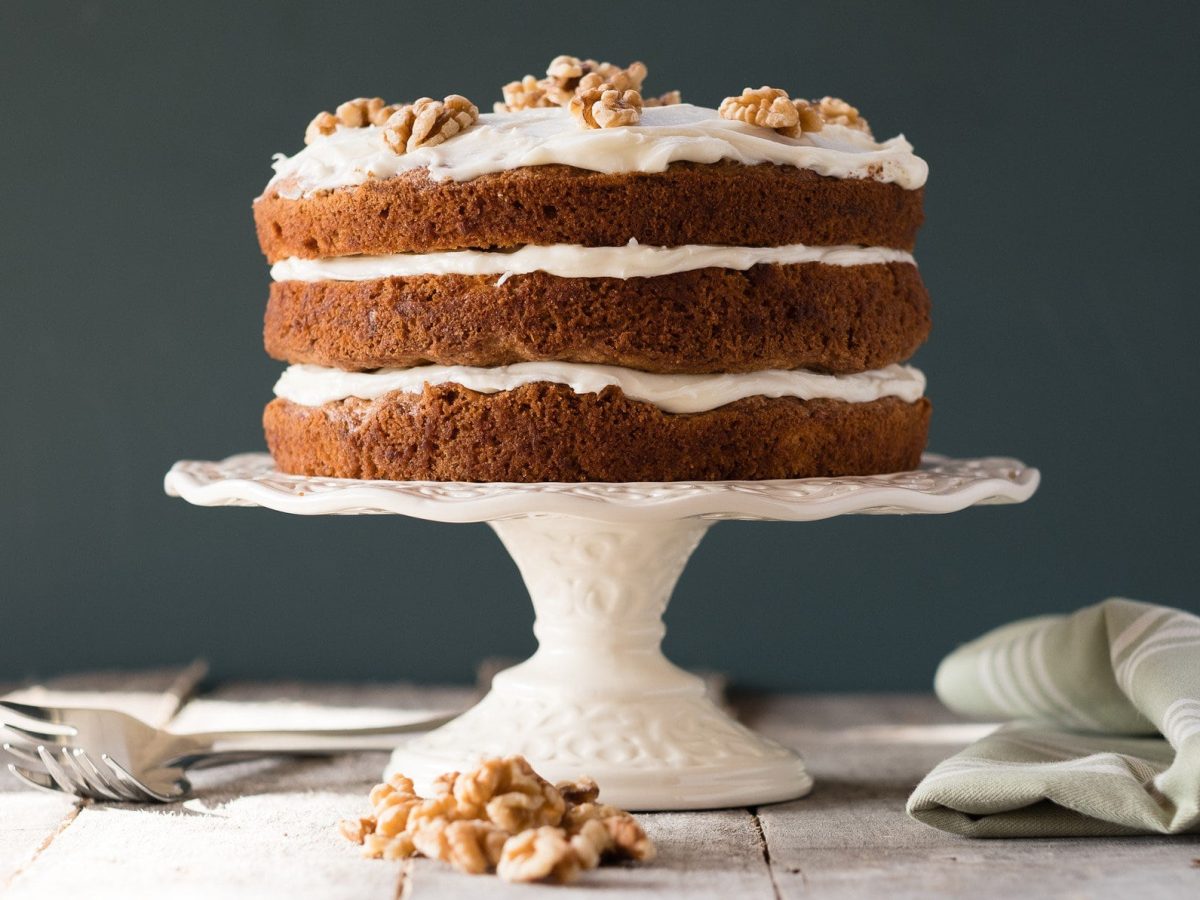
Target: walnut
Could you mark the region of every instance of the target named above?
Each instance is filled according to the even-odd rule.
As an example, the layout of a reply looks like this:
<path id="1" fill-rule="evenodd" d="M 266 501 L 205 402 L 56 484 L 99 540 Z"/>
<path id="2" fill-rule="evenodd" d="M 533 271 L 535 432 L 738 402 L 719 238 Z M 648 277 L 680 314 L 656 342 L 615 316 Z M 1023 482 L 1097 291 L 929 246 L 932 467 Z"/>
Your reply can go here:
<path id="1" fill-rule="evenodd" d="M 369 794 L 368 800 L 373 809 L 378 810 L 384 798 L 396 794 L 406 795 L 412 797 L 416 797 L 413 781 L 400 774 L 395 774 L 385 782 L 376 785 Z"/>
<path id="2" fill-rule="evenodd" d="M 500 860 L 502 848 L 510 836 L 506 831 L 482 820 L 465 820 L 451 821 L 436 819 L 422 824 L 412 835 L 413 846 L 424 856 L 446 862 L 469 874 L 481 874 L 494 868 Z"/>
<path id="3" fill-rule="evenodd" d="M 608 841 L 599 849 L 602 855 L 639 860 L 653 859 L 656 851 L 653 843 L 632 815 L 615 807 L 594 803 L 584 803 L 568 808 L 562 824 L 569 835 L 574 836 L 589 833 L 596 836 L 596 825 L 601 826 L 608 835 Z"/>
<path id="4" fill-rule="evenodd" d="M 569 833 L 569 840 L 583 869 L 590 869 L 598 866 L 602 858 L 612 850 L 613 842 L 609 833 L 600 820 L 588 820 L 574 833 Z"/>
<path id="5" fill-rule="evenodd" d="M 419 798 L 414 797 L 407 799 L 395 800 L 376 814 L 375 832 L 388 837 L 394 837 L 408 830 L 411 816 L 424 802 Z M 401 795 L 393 795 L 392 799 Z"/>
<path id="6" fill-rule="evenodd" d="M 569 111 L 579 124 L 586 128 L 604 128 L 636 125 L 640 120 L 642 101 L 640 94 L 634 90 L 619 91 L 607 84 L 603 84 L 599 87 L 581 92 L 570 100 Z"/>
<path id="7" fill-rule="evenodd" d="M 435 146 L 444 142 L 471 125 L 478 119 L 478 108 L 462 95 L 450 95 L 439 101 L 429 98 L 421 98 L 413 103 L 402 106 L 385 121 L 383 135 L 385 144 L 397 154 L 410 152 L 424 146 Z"/>
<path id="8" fill-rule="evenodd" d="M 562 825 L 571 833 L 577 833 L 584 823 L 590 820 L 600 820 L 627 814 L 618 808 L 605 804 L 590 802 L 585 802 L 575 805 L 569 806 L 564 814 Z"/>
<path id="9" fill-rule="evenodd" d="M 309 124 L 306 129 L 304 141 L 306 145 L 311 143 L 319 137 L 333 133 L 339 124 L 338 118 L 327 111 L 322 111 Z"/>
<path id="10" fill-rule="evenodd" d="M 557 789 L 538 775 L 522 756 L 484 760 L 476 770 L 461 774 L 454 780 L 451 794 L 456 804 L 458 816 L 462 818 L 486 818 L 496 825 L 514 834 L 527 828 L 545 825 L 558 825 L 562 818 L 566 805 Z"/>
<path id="11" fill-rule="evenodd" d="M 656 97 L 643 98 L 643 107 L 657 107 L 673 105 L 679 105 L 682 101 L 680 91 L 674 90 L 662 94 Z"/>
<path id="12" fill-rule="evenodd" d="M 408 812 L 405 825 L 406 830 L 413 832 L 422 827 L 424 823 L 442 819 L 449 821 L 465 818 L 475 818 L 469 815 L 460 815 L 459 807 L 454 797 L 448 793 L 438 795 L 432 798 L 419 800 Z"/>
<path id="13" fill-rule="evenodd" d="M 435 797 L 443 795 L 452 792 L 455 783 L 460 774 L 458 771 L 441 774 L 434 779 L 431 786 Z"/>
<path id="14" fill-rule="evenodd" d="M 376 822 L 374 818 L 366 817 L 361 817 L 357 819 L 344 819 L 338 822 L 338 831 L 345 838 L 357 844 L 363 844 L 366 837 L 374 833 Z"/>
<path id="15" fill-rule="evenodd" d="M 595 781 L 589 777 L 585 776 L 573 781 L 558 782 L 555 786 L 568 806 L 594 802 L 599 795 L 599 788 Z"/>
<path id="16" fill-rule="evenodd" d="M 616 856 L 641 861 L 648 861 L 655 857 L 657 848 L 633 816 L 628 813 L 599 820 L 606 830 L 612 843 L 608 852 Z"/>
<path id="17" fill-rule="evenodd" d="M 579 80 L 597 66 L 594 60 L 584 61 L 568 55 L 559 55 L 552 60 L 547 68 L 546 74 L 548 79 L 565 89 L 573 91 Z"/>
<path id="18" fill-rule="evenodd" d="M 797 112 L 798 119 L 796 124 L 790 127 L 775 129 L 781 134 L 788 137 L 799 138 L 804 133 L 820 132 L 824 125 L 824 120 L 817 108 L 807 100 L 799 99 L 790 100 Z"/>
<path id="19" fill-rule="evenodd" d="M 497 866 L 497 875 L 510 882 L 527 882 L 549 880 L 564 883 L 574 880 L 583 866 L 583 861 L 563 829 L 549 826 L 529 829 L 508 839 L 503 847 L 502 854 Z"/>
<path id="20" fill-rule="evenodd" d="M 526 75 L 523 79 L 506 84 L 502 88 L 503 102 L 496 104 L 496 111 L 500 112 L 543 107 L 552 107 L 556 105 L 547 95 L 545 84 L 531 75 Z"/>
<path id="21" fill-rule="evenodd" d="M 635 62 L 623 70 L 606 63 L 599 64 L 600 67 L 586 74 L 579 79 L 573 94 L 577 95 L 598 88 L 606 84 L 613 89 L 624 92 L 629 90 L 640 91 L 647 73 L 646 67 L 641 62 Z"/>
<path id="22" fill-rule="evenodd" d="M 385 107 L 384 101 L 378 97 L 373 98 L 357 98 L 340 104 L 336 109 L 335 113 L 340 122 L 347 127 L 364 127 L 369 124 L 373 124 L 375 115 Z"/>
<path id="23" fill-rule="evenodd" d="M 405 833 L 390 837 L 377 833 L 373 833 L 366 836 L 363 845 L 363 856 L 369 858 L 390 860 L 403 859 L 411 856 L 416 852 L 411 836 Z"/>
<path id="24" fill-rule="evenodd" d="M 826 96 L 814 102 L 825 123 L 841 125 L 863 131 L 871 135 L 869 124 L 866 119 L 862 117 L 857 109 L 842 99 Z"/>
<path id="25" fill-rule="evenodd" d="M 739 97 L 728 97 L 723 100 L 718 110 L 721 117 L 754 125 L 776 129 L 789 128 L 799 123 L 799 113 L 789 98 L 787 92 L 779 89 L 764 86 L 758 89 L 745 88 Z"/>

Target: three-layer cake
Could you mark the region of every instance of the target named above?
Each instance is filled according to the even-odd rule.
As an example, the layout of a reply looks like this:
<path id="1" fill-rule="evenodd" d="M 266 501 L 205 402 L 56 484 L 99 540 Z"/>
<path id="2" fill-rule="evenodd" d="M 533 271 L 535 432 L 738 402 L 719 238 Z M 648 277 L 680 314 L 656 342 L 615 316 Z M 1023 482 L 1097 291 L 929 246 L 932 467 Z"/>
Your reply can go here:
<path id="1" fill-rule="evenodd" d="M 570 78 L 537 82 L 562 91 L 522 94 L 509 84 L 504 109 L 480 116 L 461 96 L 394 107 L 358 100 L 314 122 L 306 149 L 275 162 L 276 174 L 253 207 L 262 249 L 273 266 L 264 342 L 271 356 L 290 363 L 263 418 L 268 444 L 280 470 L 297 474 L 401 480 L 526 481 L 635 481 L 780 478 L 890 472 L 917 466 L 931 413 L 921 373 L 903 364 L 929 333 L 929 300 L 911 255 L 920 220 L 926 167 L 901 136 L 878 144 L 852 109 L 835 101 L 806 103 L 765 88 L 728 99 L 720 111 L 683 104 L 643 105 L 638 70 L 577 61 Z"/>

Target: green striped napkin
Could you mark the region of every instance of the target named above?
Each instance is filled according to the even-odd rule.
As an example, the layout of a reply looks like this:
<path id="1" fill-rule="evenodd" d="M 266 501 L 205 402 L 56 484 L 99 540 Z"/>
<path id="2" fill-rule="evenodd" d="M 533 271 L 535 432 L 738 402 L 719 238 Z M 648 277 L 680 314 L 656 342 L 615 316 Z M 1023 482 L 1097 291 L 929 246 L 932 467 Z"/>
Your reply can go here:
<path id="1" fill-rule="evenodd" d="M 917 787 L 906 806 L 911 816 L 935 828 L 972 837 L 1016 837 L 1083 836 L 1200 831 L 1200 617 L 1179 610 L 1122 599 L 1111 599 L 1068 616 L 1042 616 L 1001 627 L 951 653 L 940 665 L 934 685 L 939 698 L 952 710 L 975 718 L 1015 720 L 937 766 Z"/>

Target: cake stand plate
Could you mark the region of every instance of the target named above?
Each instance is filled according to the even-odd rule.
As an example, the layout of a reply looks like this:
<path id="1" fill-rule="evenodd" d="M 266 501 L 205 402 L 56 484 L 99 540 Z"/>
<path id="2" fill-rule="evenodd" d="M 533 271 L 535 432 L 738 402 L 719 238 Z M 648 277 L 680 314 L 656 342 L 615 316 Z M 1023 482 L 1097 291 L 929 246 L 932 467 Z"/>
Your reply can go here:
<path id="1" fill-rule="evenodd" d="M 713 522 L 725 519 L 811 521 L 847 514 L 950 513 L 973 505 L 1024 502 L 1036 491 L 1040 473 L 1011 458 L 955 459 L 927 454 L 920 469 L 891 475 L 763 481 L 631 483 L 531 483 L 392 482 L 293 476 L 277 472 L 268 454 L 254 452 L 216 462 L 178 461 L 164 479 L 167 493 L 201 506 L 260 506 L 295 514 L 398 514 L 447 523 L 489 522 L 517 564 L 533 600 L 538 650 L 529 660 L 497 674 L 486 698 L 445 726 L 407 741 L 393 753 L 387 772 L 401 771 L 426 788 L 437 774 L 469 767 L 481 757 L 521 753 L 551 781 L 589 774 L 602 785 L 604 801 L 633 810 L 670 810 L 752 805 L 801 797 L 813 786 L 799 755 L 735 722 L 709 699 L 701 680 L 671 664 L 661 652 L 663 611 L 689 556 Z"/>

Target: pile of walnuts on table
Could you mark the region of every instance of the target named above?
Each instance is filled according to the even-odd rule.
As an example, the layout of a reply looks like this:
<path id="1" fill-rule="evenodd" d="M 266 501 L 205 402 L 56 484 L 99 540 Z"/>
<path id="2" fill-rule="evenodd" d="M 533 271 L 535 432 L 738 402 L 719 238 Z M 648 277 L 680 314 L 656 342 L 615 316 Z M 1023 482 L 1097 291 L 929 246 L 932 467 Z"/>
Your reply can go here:
<path id="1" fill-rule="evenodd" d="M 653 843 L 630 813 L 598 802 L 599 787 L 589 778 L 553 785 L 537 774 L 523 756 L 488 759 L 468 773 L 448 773 L 435 780 L 433 797 L 417 797 L 412 781 L 399 773 L 370 791 L 371 815 L 341 822 L 338 829 L 345 837 L 363 846 L 365 857 L 395 859 L 421 855 L 446 862 L 469 874 L 492 872 L 509 881 L 547 881 L 568 882 L 607 859 L 650 860 L 656 852 Z"/>

